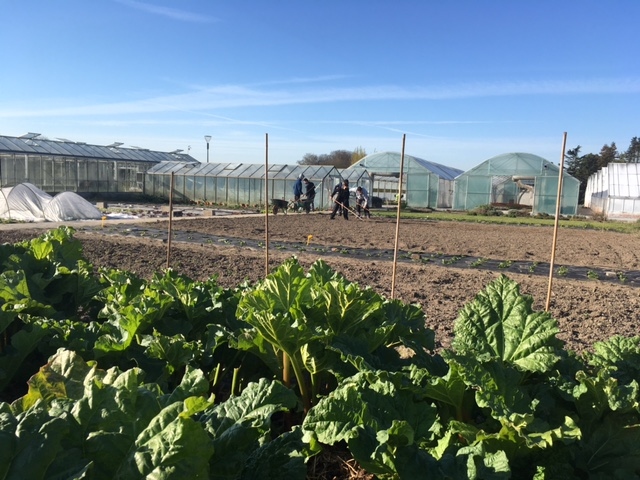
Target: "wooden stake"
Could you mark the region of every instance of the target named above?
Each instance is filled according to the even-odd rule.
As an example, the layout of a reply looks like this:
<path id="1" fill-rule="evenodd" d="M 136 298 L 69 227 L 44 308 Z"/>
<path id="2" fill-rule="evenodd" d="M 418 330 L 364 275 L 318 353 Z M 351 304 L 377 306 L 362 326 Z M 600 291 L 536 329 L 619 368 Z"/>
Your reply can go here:
<path id="1" fill-rule="evenodd" d="M 167 244 L 167 254 L 166 269 L 170 268 L 170 256 L 171 252 L 172 232 L 173 208 L 173 199 L 174 185 L 175 177 L 174 179 L 175 172 L 171 172 L 170 185 L 169 211 L 168 241 Z"/>
<path id="2" fill-rule="evenodd" d="M 265 136 L 265 278 L 269 273 L 269 184 L 269 178 L 268 171 L 269 173 L 268 160 L 268 132 Z"/>
<path id="3" fill-rule="evenodd" d="M 403 134 L 402 143 L 402 150 L 400 167 L 400 171 L 398 191 L 398 200 L 397 211 L 396 226 L 395 237 L 394 252 L 392 274 L 391 295 L 391 299 L 395 299 L 395 285 L 397 261 L 398 247 L 399 229 L 401 213 L 402 188 L 403 172 L 405 149 L 406 134 Z"/>
<path id="4" fill-rule="evenodd" d="M 269 185 L 269 178 L 268 174 L 269 170 L 268 163 L 268 134 L 265 134 L 265 277 L 269 275 Z M 291 383 L 290 363 L 288 355 L 282 350 L 282 359 L 283 373 L 282 379 L 285 386 L 289 387 Z"/>
<path id="5" fill-rule="evenodd" d="M 563 173 L 563 169 L 567 136 L 567 132 L 564 132 L 563 136 L 561 156 L 560 166 L 558 176 L 558 187 L 556 205 L 551 255 L 550 266 L 549 279 L 546 302 L 545 307 L 545 311 L 549 312 L 551 298 L 553 274 L 558 227 L 560 214 L 562 187 Z"/>

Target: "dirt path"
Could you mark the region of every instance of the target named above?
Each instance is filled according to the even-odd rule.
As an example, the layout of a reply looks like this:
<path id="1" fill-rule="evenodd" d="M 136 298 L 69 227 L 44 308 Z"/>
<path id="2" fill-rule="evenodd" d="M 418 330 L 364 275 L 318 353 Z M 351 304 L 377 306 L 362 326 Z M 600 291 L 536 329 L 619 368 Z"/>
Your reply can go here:
<path id="1" fill-rule="evenodd" d="M 492 280 L 503 273 L 519 282 L 524 293 L 532 295 L 536 309 L 543 309 L 547 293 L 548 271 L 552 234 L 551 227 L 503 226 L 452 222 L 406 221 L 400 225 L 399 248 L 404 255 L 397 267 L 396 297 L 408 302 L 421 304 L 440 344 L 447 347 L 452 339 L 453 323 L 459 310 Z M 589 230 L 560 229 L 557 242 L 556 267 L 567 266 L 570 274 L 554 279 L 551 312 L 560 324 L 562 338 L 570 349 L 580 351 L 615 334 L 637 335 L 640 318 L 640 262 L 636 254 L 640 249 L 640 236 Z M 325 214 L 269 216 L 270 266 L 275 266 L 294 253 L 306 267 L 320 257 L 351 280 L 371 287 L 385 295 L 390 296 L 395 226 L 394 220 L 378 219 L 367 221 L 337 219 L 332 221 Z M 232 287 L 245 280 L 256 281 L 265 275 L 264 256 L 265 222 L 262 216 L 237 217 L 231 216 L 179 220 L 173 222 L 171 266 L 195 280 L 217 275 L 221 285 Z M 168 220 L 111 223 L 75 224 L 76 236 L 83 243 L 86 257 L 96 266 L 115 267 L 133 271 L 146 278 L 166 266 Z M 0 242 L 12 242 L 40 234 L 41 230 L 22 227 L 0 229 Z M 470 265 L 484 258 L 482 265 Z"/>

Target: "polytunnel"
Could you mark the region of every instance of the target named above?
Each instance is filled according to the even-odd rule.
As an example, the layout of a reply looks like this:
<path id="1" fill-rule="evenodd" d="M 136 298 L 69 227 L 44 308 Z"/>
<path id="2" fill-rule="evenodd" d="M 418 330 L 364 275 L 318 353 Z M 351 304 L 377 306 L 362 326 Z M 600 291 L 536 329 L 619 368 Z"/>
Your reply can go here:
<path id="1" fill-rule="evenodd" d="M 585 194 L 584 206 L 590 208 L 595 213 L 601 214 L 612 220 L 638 220 L 640 216 L 640 164 L 632 163 L 610 163 L 588 178 Z"/>
<path id="2" fill-rule="evenodd" d="M 455 177 L 463 172 L 462 170 L 440 164 L 409 155 L 404 155 L 403 172 L 403 188 L 402 195 L 408 206 L 422 208 L 452 208 L 453 184 Z M 358 162 L 351 166 L 348 170 L 360 170 L 365 169 L 370 177 L 371 187 L 369 191 L 372 196 L 377 196 L 387 201 L 395 201 L 398 193 L 398 186 L 402 156 L 396 152 L 381 152 L 365 156 Z"/>
<path id="3" fill-rule="evenodd" d="M 539 156 L 528 153 L 505 153 L 491 158 L 455 178 L 454 210 L 470 210 L 482 205 L 522 205 L 531 206 L 533 214 L 542 213 L 555 215 L 560 167 Z M 577 212 L 579 187 L 580 181 L 563 171 L 562 193 L 560 203 L 560 214 L 574 216 Z"/>
<path id="4" fill-rule="evenodd" d="M 265 204 L 265 166 L 261 164 L 221 163 L 196 163 L 162 162 L 147 171 L 145 177 L 145 194 L 155 197 L 168 199 L 170 195 L 171 174 L 174 173 L 174 186 L 173 199 L 177 201 L 189 201 L 228 206 L 257 206 Z M 267 204 L 273 199 L 293 200 L 293 186 L 299 176 L 309 179 L 316 186 L 315 209 L 329 208 L 331 204 L 330 194 L 333 186 L 341 181 L 341 175 L 335 167 L 320 165 L 275 165 L 269 165 L 269 198 Z"/>
<path id="5" fill-rule="evenodd" d="M 96 207 L 86 200 L 73 192 L 61 192 L 53 197 L 30 183 L 23 183 L 12 187 L 7 187 L 0 189 L 0 219 L 4 219 L 25 222 L 59 221 L 100 219 L 103 215 Z"/>

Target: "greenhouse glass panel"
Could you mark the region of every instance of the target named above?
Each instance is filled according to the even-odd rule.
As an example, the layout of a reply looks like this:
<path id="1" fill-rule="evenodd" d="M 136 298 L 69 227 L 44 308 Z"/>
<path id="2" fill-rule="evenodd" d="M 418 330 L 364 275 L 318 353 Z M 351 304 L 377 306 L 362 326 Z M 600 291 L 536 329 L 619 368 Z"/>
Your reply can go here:
<path id="1" fill-rule="evenodd" d="M 47 192 L 53 192 L 54 188 L 54 166 L 53 157 L 42 155 L 41 158 L 41 169 L 43 178 L 42 179 L 42 184 L 39 188 Z"/>
<path id="2" fill-rule="evenodd" d="M 65 187 L 64 191 L 77 191 L 78 180 L 77 175 L 77 160 L 73 158 L 65 158 Z"/>
<path id="3" fill-rule="evenodd" d="M 217 175 L 221 177 L 225 177 L 234 176 L 237 168 L 240 164 L 227 164 L 225 168 L 218 172 Z"/>
<path id="4" fill-rule="evenodd" d="M 42 159 L 41 155 L 29 155 L 28 159 L 27 168 L 27 178 L 29 178 L 29 182 L 41 189 L 43 182 Z"/>
<path id="5" fill-rule="evenodd" d="M 238 178 L 249 178 L 253 169 L 252 169 L 251 165 L 247 164 L 242 164 L 237 168 L 235 176 Z"/>
<path id="6" fill-rule="evenodd" d="M 98 163 L 98 178 L 101 179 L 99 183 L 99 191 L 104 192 L 110 192 L 114 191 L 112 188 L 115 179 L 114 162 L 100 161 Z"/>
<path id="7" fill-rule="evenodd" d="M 227 205 L 238 205 L 238 179 L 235 177 L 228 177 L 227 180 L 227 197 L 225 201 Z"/>
<path id="8" fill-rule="evenodd" d="M 78 162 L 77 173 L 79 190 L 83 191 L 87 191 L 89 178 L 88 175 L 88 167 L 89 163 L 86 159 Z"/>
<path id="9" fill-rule="evenodd" d="M 201 176 L 194 176 L 194 200 L 199 201 L 206 201 L 205 188 L 205 177 Z"/>
<path id="10" fill-rule="evenodd" d="M 269 194 L 269 200 L 274 199 L 285 199 L 283 194 L 284 190 L 283 181 L 277 181 L 270 178 L 269 181 L 269 186 L 268 190 Z"/>
<path id="11" fill-rule="evenodd" d="M 215 183 L 215 178 L 206 176 L 208 177 L 204 177 L 204 195 L 203 197 L 205 201 L 210 202 L 215 202 L 215 190 L 216 192 Z"/>
<path id="12" fill-rule="evenodd" d="M 65 188 L 65 162 L 64 158 L 54 158 L 53 161 L 54 166 L 53 181 L 53 192 L 63 192 Z"/>
<path id="13" fill-rule="evenodd" d="M 14 168 L 14 181 L 16 185 L 25 182 L 27 178 L 26 174 L 27 168 L 27 163 L 28 155 L 19 155 L 15 157 Z"/>
<path id="14" fill-rule="evenodd" d="M 430 204 L 429 199 L 430 192 L 429 189 L 429 184 L 430 176 L 428 175 L 413 174 L 407 176 L 407 182 L 403 189 L 406 193 L 404 198 L 407 203 L 415 207 L 426 207 Z"/>
<path id="15" fill-rule="evenodd" d="M 13 186 L 17 185 L 16 181 L 15 172 L 16 157 L 23 156 L 22 155 L 15 155 L 11 155 L 5 159 L 5 163 L 3 166 L 4 186 Z"/>
<path id="16" fill-rule="evenodd" d="M 89 191 L 99 191 L 99 162 L 96 160 L 88 160 L 87 163 L 87 179 L 90 183 Z"/>
<path id="17" fill-rule="evenodd" d="M 179 175 L 175 175 L 175 172 L 173 176 L 174 181 L 173 190 L 173 199 L 177 201 L 179 199 L 183 199 L 184 185 L 184 177 Z M 169 176 L 169 180 L 172 178 Z"/>
<path id="18" fill-rule="evenodd" d="M 252 184 L 252 191 L 254 195 L 251 200 L 254 205 L 261 204 L 265 204 L 264 197 L 264 181 L 260 178 L 255 178 L 251 180 Z"/>
<path id="19" fill-rule="evenodd" d="M 6 186 L 7 184 L 8 173 L 6 170 L 6 166 L 9 162 L 13 160 L 14 154 L 0 154 L 0 165 L 4 166 L 4 168 L 0 168 L 0 188 Z"/>
<path id="20" fill-rule="evenodd" d="M 191 176 L 191 175 L 183 176 L 184 180 L 184 200 L 197 198 L 196 197 L 195 193 L 196 187 L 195 177 Z"/>
<path id="21" fill-rule="evenodd" d="M 222 203 L 226 203 L 227 199 L 227 189 L 226 187 L 227 179 L 223 177 L 216 177 L 215 202 L 220 204 Z"/>
<path id="22" fill-rule="evenodd" d="M 171 176 L 169 175 L 162 175 L 160 176 L 161 180 L 161 184 L 162 196 L 165 198 L 169 198 L 170 193 L 171 189 Z"/>
<path id="23" fill-rule="evenodd" d="M 237 181 L 237 193 L 238 191 L 237 202 L 240 204 L 248 204 L 250 200 L 250 183 L 249 179 L 245 178 L 239 178 Z"/>

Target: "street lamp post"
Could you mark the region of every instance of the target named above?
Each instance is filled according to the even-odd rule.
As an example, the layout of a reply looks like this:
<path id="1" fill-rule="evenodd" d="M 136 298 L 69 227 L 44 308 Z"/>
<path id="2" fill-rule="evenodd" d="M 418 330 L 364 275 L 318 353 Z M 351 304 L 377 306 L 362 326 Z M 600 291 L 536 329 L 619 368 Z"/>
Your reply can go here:
<path id="1" fill-rule="evenodd" d="M 210 141 L 212 137 L 209 135 L 205 135 L 204 138 L 206 142 L 207 146 L 207 163 L 209 163 L 209 147 Z"/>

